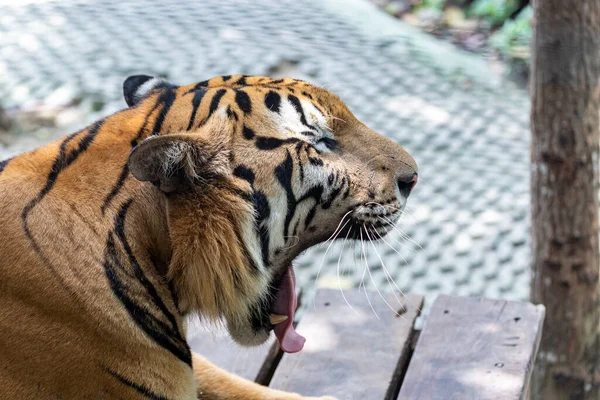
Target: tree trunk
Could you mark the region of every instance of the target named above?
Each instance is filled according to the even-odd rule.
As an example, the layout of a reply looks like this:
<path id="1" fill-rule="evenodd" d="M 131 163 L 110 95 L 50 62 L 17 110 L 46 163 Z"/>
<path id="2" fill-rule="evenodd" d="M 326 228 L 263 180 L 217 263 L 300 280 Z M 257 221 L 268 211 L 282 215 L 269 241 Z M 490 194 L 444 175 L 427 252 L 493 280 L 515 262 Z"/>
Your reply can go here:
<path id="1" fill-rule="evenodd" d="M 11 122 L 1 106 L 0 107 L 0 133 L 7 132 L 11 127 Z"/>
<path id="2" fill-rule="evenodd" d="M 532 168 L 532 302 L 544 304 L 548 309 L 532 389 L 535 398 L 545 400 L 600 399 L 600 299 L 598 223 L 598 185 L 600 121 L 600 0 L 535 0 L 534 5 L 534 49 L 532 58 L 531 97 L 532 142 L 531 146 Z"/>

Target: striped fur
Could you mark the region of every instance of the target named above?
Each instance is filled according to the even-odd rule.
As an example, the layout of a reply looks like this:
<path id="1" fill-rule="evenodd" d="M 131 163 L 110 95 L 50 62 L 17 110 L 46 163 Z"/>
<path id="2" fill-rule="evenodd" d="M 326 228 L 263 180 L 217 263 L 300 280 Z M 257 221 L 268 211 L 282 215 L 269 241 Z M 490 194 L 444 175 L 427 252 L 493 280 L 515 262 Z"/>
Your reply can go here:
<path id="1" fill-rule="evenodd" d="M 273 391 L 228 375 L 191 352 L 185 338 L 185 317 L 196 312 L 210 320 L 224 319 L 233 338 L 244 346 L 264 343 L 272 327 L 268 320 L 277 285 L 294 258 L 305 249 L 328 238 L 348 215 L 347 236 L 357 238 L 359 228 L 381 236 L 390 228 L 377 217 L 396 219 L 406 200 L 407 186 L 416 174 L 416 163 L 401 147 L 363 126 L 335 94 L 302 81 L 238 75 L 218 77 L 189 86 L 177 86 L 156 78 L 141 76 L 129 78 L 123 86 L 129 107 L 59 141 L 0 163 L 0 274 L 0 398 L 46 398 L 235 399 L 302 399 L 299 395 Z"/>

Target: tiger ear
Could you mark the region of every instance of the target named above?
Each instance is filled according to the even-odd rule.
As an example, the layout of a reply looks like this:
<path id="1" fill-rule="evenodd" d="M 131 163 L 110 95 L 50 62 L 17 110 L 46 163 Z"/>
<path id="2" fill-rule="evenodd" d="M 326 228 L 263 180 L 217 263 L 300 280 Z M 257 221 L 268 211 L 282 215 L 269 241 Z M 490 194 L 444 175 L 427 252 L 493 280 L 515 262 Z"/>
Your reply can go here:
<path id="1" fill-rule="evenodd" d="M 171 134 L 160 136 L 152 136 L 144 140 L 132 150 L 128 160 L 128 167 L 132 174 L 140 181 L 149 181 L 165 193 L 181 192 L 189 189 L 198 184 L 227 173 L 229 160 L 227 151 L 218 143 L 211 143 L 199 135 L 187 134 Z"/>
<path id="2" fill-rule="evenodd" d="M 175 87 L 177 86 L 159 77 L 154 77 L 146 75 L 135 75 L 127 78 L 123 84 L 123 90 L 125 101 L 129 107 L 133 106 L 145 97 L 149 93 L 153 90 L 159 88 L 166 88 Z"/>

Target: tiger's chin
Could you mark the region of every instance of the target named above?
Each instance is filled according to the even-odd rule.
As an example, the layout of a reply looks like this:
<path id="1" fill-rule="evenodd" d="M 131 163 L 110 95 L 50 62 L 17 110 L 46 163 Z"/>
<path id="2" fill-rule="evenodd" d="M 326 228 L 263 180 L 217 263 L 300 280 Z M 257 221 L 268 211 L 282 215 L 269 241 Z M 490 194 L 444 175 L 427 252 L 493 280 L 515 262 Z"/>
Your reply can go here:
<path id="1" fill-rule="evenodd" d="M 266 328 L 257 330 L 251 325 L 253 324 L 247 322 L 243 323 L 231 321 L 227 321 L 227 328 L 233 340 L 241 346 L 250 347 L 258 346 L 263 344 L 270 338 L 270 330 Z"/>

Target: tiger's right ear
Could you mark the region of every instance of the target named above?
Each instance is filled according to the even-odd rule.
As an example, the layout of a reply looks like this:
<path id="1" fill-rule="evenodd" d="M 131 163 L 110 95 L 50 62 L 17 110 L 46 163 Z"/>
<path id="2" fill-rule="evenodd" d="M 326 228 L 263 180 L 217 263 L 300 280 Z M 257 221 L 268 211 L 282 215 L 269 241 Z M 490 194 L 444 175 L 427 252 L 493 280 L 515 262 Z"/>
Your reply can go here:
<path id="1" fill-rule="evenodd" d="M 177 86 L 159 77 L 154 77 L 146 75 L 135 75 L 127 78 L 123 84 L 123 90 L 125 101 L 129 107 L 133 106 L 145 97 L 149 93 L 153 90 L 159 88 L 172 88 Z"/>
<path id="2" fill-rule="evenodd" d="M 152 136 L 144 140 L 132 150 L 128 160 L 129 171 L 140 181 L 149 181 L 165 193 L 181 192 L 189 189 L 195 185 L 227 174 L 229 170 L 229 155 L 222 142 L 216 141 L 210 141 L 200 135 L 186 134 L 170 134 L 159 136 Z"/>

